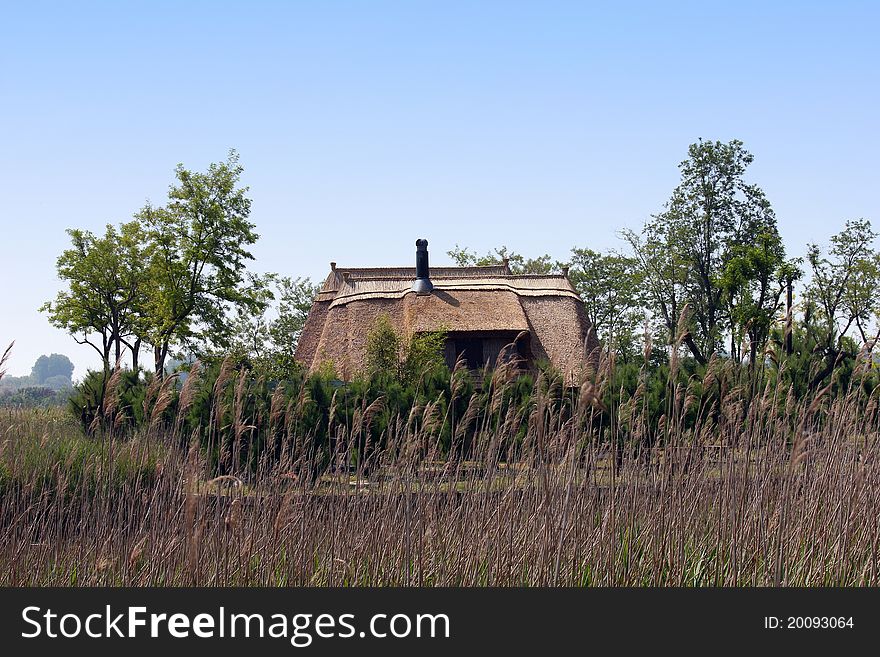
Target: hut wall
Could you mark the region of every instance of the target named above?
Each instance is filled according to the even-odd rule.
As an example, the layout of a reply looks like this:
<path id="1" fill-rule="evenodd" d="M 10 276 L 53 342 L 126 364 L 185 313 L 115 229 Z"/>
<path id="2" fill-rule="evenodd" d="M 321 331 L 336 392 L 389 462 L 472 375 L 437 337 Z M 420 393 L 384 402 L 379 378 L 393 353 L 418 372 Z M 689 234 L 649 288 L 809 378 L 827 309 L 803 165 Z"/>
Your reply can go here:
<path id="1" fill-rule="evenodd" d="M 577 383 L 584 374 L 588 354 L 597 344 L 590 330 L 583 304 L 579 300 L 568 297 L 524 297 L 521 301 L 530 324 L 532 339 L 531 346 L 534 359 L 547 359 L 564 374 L 569 382 Z"/>
<path id="2" fill-rule="evenodd" d="M 406 268 L 345 269 L 337 267 L 330 273 L 307 318 L 295 357 L 312 371 L 331 360 L 339 377 L 350 379 L 365 368 L 367 338 L 379 315 L 385 313 L 402 339 L 408 340 L 412 332 L 442 330 L 450 332 L 445 355 L 451 366 L 457 354 L 454 338 L 478 340 L 480 356 L 471 361 L 493 365 L 501 351 L 524 330 L 529 337 L 518 344 L 518 351 L 525 365 L 530 366 L 537 360 L 546 359 L 565 374 L 570 382 L 576 383 L 590 366 L 588 356 L 597 343 L 589 325 L 583 304 L 565 276 L 513 276 L 504 268 L 466 268 L 431 269 L 436 292 L 428 296 L 416 296 L 409 291 L 414 269 Z"/>
<path id="3" fill-rule="evenodd" d="M 315 358 L 324 329 L 330 303 L 329 301 L 315 301 L 308 315 L 298 342 L 295 354 L 296 360 L 311 367 Z"/>
<path id="4" fill-rule="evenodd" d="M 312 370 L 317 369 L 323 362 L 330 361 L 334 364 L 337 374 L 344 379 L 349 379 L 366 367 L 366 348 L 368 334 L 381 314 L 387 314 L 392 326 L 404 338 L 407 334 L 404 324 L 403 310 L 400 303 L 393 299 L 370 299 L 332 307 L 328 311 L 323 333 L 311 365 Z"/>

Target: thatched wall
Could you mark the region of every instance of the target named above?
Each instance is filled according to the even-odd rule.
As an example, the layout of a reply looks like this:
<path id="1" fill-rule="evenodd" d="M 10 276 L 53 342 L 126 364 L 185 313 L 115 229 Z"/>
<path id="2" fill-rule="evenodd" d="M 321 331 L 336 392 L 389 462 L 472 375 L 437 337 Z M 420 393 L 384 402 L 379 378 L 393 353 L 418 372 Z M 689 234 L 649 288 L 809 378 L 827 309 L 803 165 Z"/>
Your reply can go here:
<path id="1" fill-rule="evenodd" d="M 330 304 L 330 300 L 314 302 L 308 316 L 297 344 L 296 358 L 299 362 L 308 364 L 311 369 L 316 356 L 319 342 L 322 336 Z"/>
<path id="2" fill-rule="evenodd" d="M 478 332 L 491 341 L 493 332 L 507 340 L 512 332 L 529 331 L 531 353 L 535 359 L 547 359 L 564 373 L 570 382 L 576 383 L 585 370 L 589 353 L 596 345 L 582 302 L 566 277 L 561 275 L 511 275 L 505 267 L 432 268 L 431 278 L 435 288 L 431 295 L 419 296 L 409 290 L 416 272 L 414 268 L 393 268 L 347 269 L 336 267 L 327 278 L 310 313 L 296 352 L 297 359 L 313 371 L 328 359 L 342 378 L 350 378 L 365 367 L 367 334 L 383 312 L 404 340 L 414 333 L 441 330 L 452 332 Z"/>
<path id="3" fill-rule="evenodd" d="M 551 297 L 524 297 L 520 299 L 529 322 L 531 331 L 531 341 L 533 357 L 537 359 L 546 359 L 562 372 L 569 383 L 579 383 L 582 377 L 588 370 L 588 361 L 591 351 L 599 344 L 590 328 L 582 301 L 566 297 Z"/>

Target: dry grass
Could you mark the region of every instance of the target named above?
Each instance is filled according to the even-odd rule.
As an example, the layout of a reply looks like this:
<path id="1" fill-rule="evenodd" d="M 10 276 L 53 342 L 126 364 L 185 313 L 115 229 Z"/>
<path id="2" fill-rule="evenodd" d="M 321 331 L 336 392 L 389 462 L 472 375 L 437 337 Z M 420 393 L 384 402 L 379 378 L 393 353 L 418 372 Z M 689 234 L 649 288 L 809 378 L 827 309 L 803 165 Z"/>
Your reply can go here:
<path id="1" fill-rule="evenodd" d="M 11 354 L 14 344 L 14 342 L 8 346 L 0 356 L 0 379 L 1 381 L 6 373 L 5 366 Z"/>
<path id="2" fill-rule="evenodd" d="M 215 478 L 200 448 L 184 449 L 174 426 L 151 421 L 137 437 L 85 439 L 74 424 L 55 412 L 9 411 L 0 412 L 0 585 L 538 586 L 877 585 L 880 473 L 876 400 L 855 388 L 836 400 L 822 393 L 800 404 L 770 386 L 746 405 L 738 388 L 728 390 L 719 409 L 684 389 L 675 392 L 667 415 L 652 427 L 640 415 L 638 398 L 613 411 L 619 420 L 612 431 L 595 420 L 597 387 L 584 387 L 572 410 L 562 414 L 538 385 L 523 440 L 514 440 L 520 421 L 510 415 L 491 429 L 488 423 L 461 429 L 477 446 L 467 461 L 445 460 L 430 434 L 432 408 L 418 408 L 389 428 L 386 448 L 354 467 L 353 447 L 371 418 L 360 414 L 352 426 L 332 426 L 335 444 L 329 471 L 315 479 L 314 447 L 284 415 L 295 411 L 274 403 L 270 421 L 282 427 L 280 457 L 260 459 L 255 469 Z M 236 430 L 230 453 L 249 449 L 250 431 Z M 687 411 L 697 416 L 696 424 L 682 421 Z M 246 462 L 221 453 L 221 462 Z M 235 422 L 246 428 L 250 418 L 241 416 Z"/>

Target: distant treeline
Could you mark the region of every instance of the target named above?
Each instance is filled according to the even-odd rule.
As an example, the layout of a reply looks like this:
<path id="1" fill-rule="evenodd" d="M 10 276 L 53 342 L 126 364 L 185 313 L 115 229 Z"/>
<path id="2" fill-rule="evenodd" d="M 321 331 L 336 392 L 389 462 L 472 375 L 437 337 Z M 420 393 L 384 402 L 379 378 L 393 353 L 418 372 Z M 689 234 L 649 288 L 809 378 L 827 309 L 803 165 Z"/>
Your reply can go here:
<path id="1" fill-rule="evenodd" d="M 75 367 L 66 356 L 58 354 L 40 356 L 35 363 L 30 375 L 18 377 L 0 376 L 0 406 L 33 407 L 45 407 L 66 404 L 72 391 L 72 374 Z"/>

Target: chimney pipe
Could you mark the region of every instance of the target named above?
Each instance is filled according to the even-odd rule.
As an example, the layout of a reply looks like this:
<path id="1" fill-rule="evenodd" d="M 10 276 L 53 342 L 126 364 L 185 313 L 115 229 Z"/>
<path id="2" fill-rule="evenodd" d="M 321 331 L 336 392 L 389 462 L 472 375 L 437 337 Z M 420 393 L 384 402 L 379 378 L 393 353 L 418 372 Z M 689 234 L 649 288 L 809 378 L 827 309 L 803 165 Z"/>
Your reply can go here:
<path id="1" fill-rule="evenodd" d="M 413 284 L 411 290 L 415 292 L 419 295 L 429 295 L 433 289 L 433 285 L 430 280 L 429 273 L 428 242 L 425 238 L 416 240 L 416 279 Z"/>

